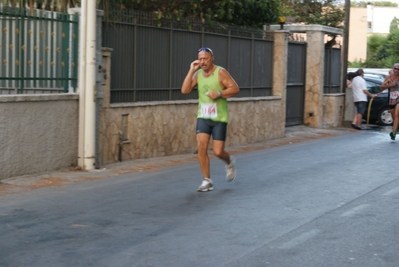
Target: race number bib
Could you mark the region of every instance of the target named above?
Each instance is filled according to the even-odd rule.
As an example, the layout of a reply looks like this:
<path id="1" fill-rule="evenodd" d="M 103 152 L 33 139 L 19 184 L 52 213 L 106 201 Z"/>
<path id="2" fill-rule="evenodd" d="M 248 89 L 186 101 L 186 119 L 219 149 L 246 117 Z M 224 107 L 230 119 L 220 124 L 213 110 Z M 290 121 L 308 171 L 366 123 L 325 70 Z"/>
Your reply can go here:
<path id="1" fill-rule="evenodd" d="M 399 95 L 399 91 L 391 91 L 390 94 L 390 98 L 393 99 L 397 99 Z"/>
<path id="2" fill-rule="evenodd" d="M 201 106 L 201 117 L 204 118 L 217 118 L 217 108 L 216 103 L 213 103 L 209 104 L 203 103 Z"/>

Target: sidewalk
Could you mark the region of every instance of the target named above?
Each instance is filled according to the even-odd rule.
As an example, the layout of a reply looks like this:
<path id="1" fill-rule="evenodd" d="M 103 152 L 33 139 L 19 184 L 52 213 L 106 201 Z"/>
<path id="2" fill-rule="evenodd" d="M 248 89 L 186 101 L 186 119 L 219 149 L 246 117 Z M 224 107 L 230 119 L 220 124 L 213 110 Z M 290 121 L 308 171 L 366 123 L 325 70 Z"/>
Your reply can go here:
<path id="1" fill-rule="evenodd" d="M 158 158 L 140 159 L 127 161 L 104 165 L 101 169 L 89 171 L 69 170 L 53 171 L 40 174 L 21 176 L 0 180 L 0 194 L 16 193 L 46 187 L 55 187 L 69 184 L 79 182 L 102 179 L 110 177 L 114 177 L 123 174 L 138 172 L 148 172 L 156 170 L 163 167 L 172 166 L 197 160 L 197 155 L 193 154 L 184 154 L 182 155 L 176 155 Z M 286 136 L 282 138 L 271 140 L 265 142 L 241 146 L 226 148 L 232 154 L 238 154 L 280 146 L 337 135 L 349 132 L 355 132 L 357 131 L 346 127 L 326 129 L 321 129 L 308 127 L 302 126 L 294 126 L 286 128 Z"/>

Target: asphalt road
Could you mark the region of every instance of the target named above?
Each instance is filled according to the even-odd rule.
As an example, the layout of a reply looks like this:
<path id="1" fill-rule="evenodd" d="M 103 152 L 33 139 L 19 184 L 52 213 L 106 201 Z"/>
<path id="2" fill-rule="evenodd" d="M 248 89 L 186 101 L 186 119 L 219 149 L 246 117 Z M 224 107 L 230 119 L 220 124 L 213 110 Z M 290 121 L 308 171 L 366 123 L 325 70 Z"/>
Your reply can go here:
<path id="1" fill-rule="evenodd" d="M 399 266 L 399 174 L 397 170 L 399 141 L 390 141 L 388 131 L 384 129 L 343 133 L 336 136 L 244 153 L 236 154 L 238 175 L 236 180 L 231 183 L 226 183 L 223 163 L 217 159 L 211 159 L 211 169 L 215 187 L 214 192 L 200 193 L 195 191 L 201 182 L 200 170 L 197 162 L 188 162 L 150 172 L 138 172 L 97 180 L 4 195 L 0 196 L 0 267 L 80 267 L 87 266 L 106 267 L 159 266 L 249 266 L 318 267 L 322 266 L 341 267 L 395 267 Z"/>

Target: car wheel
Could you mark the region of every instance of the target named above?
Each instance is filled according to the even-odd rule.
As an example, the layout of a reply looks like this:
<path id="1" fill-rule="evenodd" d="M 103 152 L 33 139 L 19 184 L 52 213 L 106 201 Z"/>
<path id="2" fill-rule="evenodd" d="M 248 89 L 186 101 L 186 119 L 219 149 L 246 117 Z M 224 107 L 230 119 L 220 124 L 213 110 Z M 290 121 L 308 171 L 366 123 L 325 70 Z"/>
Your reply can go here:
<path id="1" fill-rule="evenodd" d="M 384 108 L 379 112 L 378 117 L 379 124 L 382 126 L 387 126 L 392 124 L 393 123 L 393 119 L 390 112 L 389 108 Z"/>

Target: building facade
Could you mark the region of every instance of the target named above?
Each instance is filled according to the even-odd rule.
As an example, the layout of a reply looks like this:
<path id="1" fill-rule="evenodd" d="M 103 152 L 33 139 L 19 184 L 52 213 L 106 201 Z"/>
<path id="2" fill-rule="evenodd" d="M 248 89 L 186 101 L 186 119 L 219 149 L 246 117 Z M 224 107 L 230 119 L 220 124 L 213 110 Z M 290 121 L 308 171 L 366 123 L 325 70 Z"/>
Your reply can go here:
<path id="1" fill-rule="evenodd" d="M 390 26 L 391 21 L 395 18 L 399 19 L 399 7 L 383 7 L 368 5 L 367 8 L 351 7 L 350 14 L 348 58 L 349 62 L 358 61 L 365 61 L 367 57 L 367 37 L 373 34 L 382 34 L 386 35 L 389 34 Z"/>

